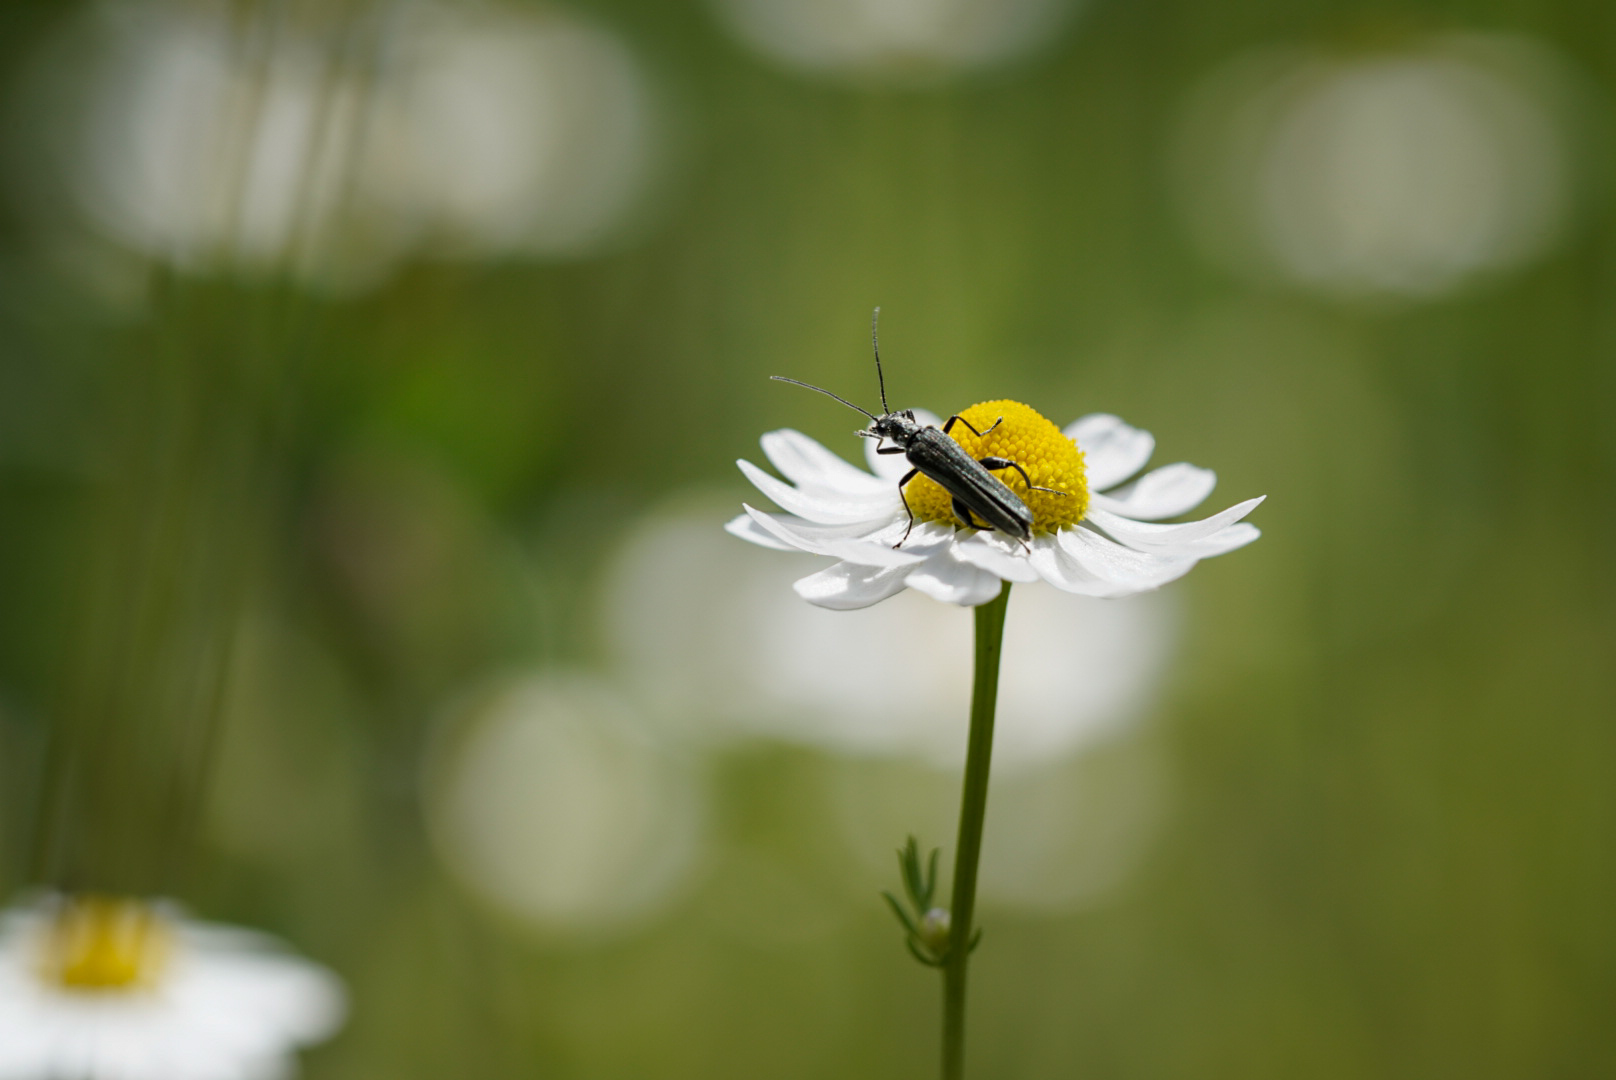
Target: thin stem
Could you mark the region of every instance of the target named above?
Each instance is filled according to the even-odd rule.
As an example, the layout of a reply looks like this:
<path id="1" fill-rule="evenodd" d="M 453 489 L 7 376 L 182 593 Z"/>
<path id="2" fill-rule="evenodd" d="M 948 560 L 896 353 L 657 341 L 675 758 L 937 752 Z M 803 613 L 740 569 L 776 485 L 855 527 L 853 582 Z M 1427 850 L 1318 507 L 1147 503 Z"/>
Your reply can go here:
<path id="1" fill-rule="evenodd" d="M 964 1046 L 967 967 L 970 959 L 977 876 L 986 807 L 1004 623 L 1011 585 L 1005 581 L 999 597 L 975 609 L 975 666 L 970 725 L 953 883 L 948 954 L 944 968 L 943 1080 L 961 1080 L 964 1074 Z"/>

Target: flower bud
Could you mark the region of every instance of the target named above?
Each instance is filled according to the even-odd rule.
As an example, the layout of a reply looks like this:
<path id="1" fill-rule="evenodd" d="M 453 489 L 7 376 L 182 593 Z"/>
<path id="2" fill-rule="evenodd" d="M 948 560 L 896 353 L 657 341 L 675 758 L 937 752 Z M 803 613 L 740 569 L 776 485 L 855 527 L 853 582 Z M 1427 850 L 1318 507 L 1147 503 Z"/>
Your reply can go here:
<path id="1" fill-rule="evenodd" d="M 937 956 L 943 956 L 948 949 L 951 920 L 949 911 L 942 908 L 931 908 L 922 917 L 919 928 L 921 941 Z"/>

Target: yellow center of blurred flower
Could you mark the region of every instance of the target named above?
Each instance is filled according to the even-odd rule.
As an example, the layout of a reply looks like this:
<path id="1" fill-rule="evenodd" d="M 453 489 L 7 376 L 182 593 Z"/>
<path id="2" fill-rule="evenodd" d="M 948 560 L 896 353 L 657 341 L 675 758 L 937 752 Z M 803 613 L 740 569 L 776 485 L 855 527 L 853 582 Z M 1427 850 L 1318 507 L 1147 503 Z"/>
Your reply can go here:
<path id="1" fill-rule="evenodd" d="M 1030 490 L 1017 469 L 1006 468 L 993 471 L 1034 513 L 1034 533 L 1049 533 L 1075 524 L 1084 517 L 1089 499 L 1082 451 L 1057 426 L 1027 405 L 1008 400 L 981 402 L 958 414 L 983 436 L 974 435 L 963 423 L 956 423 L 949 434 L 974 458 L 997 457 L 1016 462 L 1025 471 L 1033 486 L 1051 488 L 1066 495 Z M 904 494 L 917 519 L 958 524 L 952 508 L 952 498 L 938 483 L 920 474 L 905 487 Z"/>
<path id="2" fill-rule="evenodd" d="M 130 989 L 150 985 L 166 963 L 170 949 L 170 932 L 166 921 L 145 902 L 100 896 L 80 896 L 65 900 L 54 915 L 46 931 L 42 969 L 46 980 L 73 991 L 102 991 Z"/>

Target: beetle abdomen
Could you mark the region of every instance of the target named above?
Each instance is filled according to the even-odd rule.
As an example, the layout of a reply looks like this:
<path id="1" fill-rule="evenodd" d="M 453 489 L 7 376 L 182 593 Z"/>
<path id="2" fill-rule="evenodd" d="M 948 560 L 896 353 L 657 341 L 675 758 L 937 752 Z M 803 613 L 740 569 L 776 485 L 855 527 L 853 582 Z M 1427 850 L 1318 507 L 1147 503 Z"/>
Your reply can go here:
<path id="1" fill-rule="evenodd" d="M 1023 542 L 1030 538 L 1034 518 L 1029 508 L 1010 488 L 969 455 L 953 438 L 934 427 L 925 427 L 916 433 L 906 450 L 907 460 L 991 527 Z M 972 527 L 972 522 L 964 521 L 965 526 Z"/>

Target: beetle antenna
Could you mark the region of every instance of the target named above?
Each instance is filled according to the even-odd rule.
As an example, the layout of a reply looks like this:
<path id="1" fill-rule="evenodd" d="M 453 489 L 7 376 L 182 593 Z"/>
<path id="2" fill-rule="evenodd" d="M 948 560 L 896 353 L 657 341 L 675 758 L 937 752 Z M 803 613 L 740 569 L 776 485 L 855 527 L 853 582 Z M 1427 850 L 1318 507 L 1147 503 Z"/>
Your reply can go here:
<path id="1" fill-rule="evenodd" d="M 878 419 L 875 415 L 826 389 L 791 378 L 779 376 L 770 376 L 772 380 L 785 382 L 804 387 L 826 395 L 869 417 L 872 421 Z"/>
<path id="2" fill-rule="evenodd" d="M 878 321 L 881 307 L 877 306 L 872 316 L 872 342 L 877 369 L 882 407 L 885 414 L 890 414 L 890 409 L 887 403 L 884 386 L 884 377 L 882 370 L 879 353 L 878 334 Z"/>

